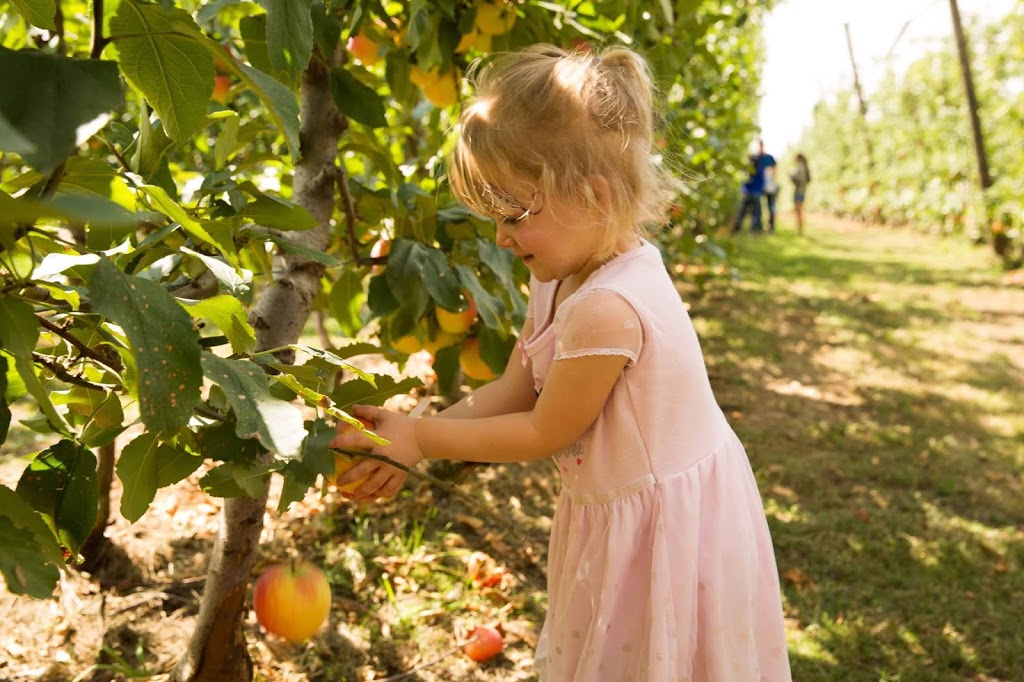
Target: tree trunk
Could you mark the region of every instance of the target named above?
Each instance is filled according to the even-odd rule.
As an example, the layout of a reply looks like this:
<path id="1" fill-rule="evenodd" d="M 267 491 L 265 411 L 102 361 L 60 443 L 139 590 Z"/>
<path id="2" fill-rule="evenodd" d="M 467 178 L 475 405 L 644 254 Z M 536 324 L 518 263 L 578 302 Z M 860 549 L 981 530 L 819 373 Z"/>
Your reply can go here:
<path id="1" fill-rule="evenodd" d="M 196 628 L 185 654 L 171 675 L 174 682 L 215 682 L 252 680 L 253 668 L 242 627 L 249 581 L 263 524 L 266 496 L 265 492 L 259 499 L 244 497 L 226 499 L 220 532 L 215 545 Z M 315 53 L 309 67 L 302 76 L 300 145 L 302 158 L 296 165 L 294 180 L 294 199 L 317 219 L 319 225 L 312 230 L 283 233 L 285 237 L 306 247 L 321 251 L 327 249 L 330 233 L 330 221 L 335 202 L 335 186 L 339 173 L 335 165 L 338 142 L 344 129 L 344 121 L 331 98 L 329 87 L 329 69 Z M 249 316 L 257 335 L 257 350 L 280 347 L 297 342 L 308 318 L 313 300 L 319 291 L 323 265 L 302 257 L 283 255 L 275 266 L 274 281 L 262 295 Z M 277 354 L 286 363 L 294 360 L 294 351 Z M 336 51 L 330 62 L 337 65 L 341 53 Z"/>

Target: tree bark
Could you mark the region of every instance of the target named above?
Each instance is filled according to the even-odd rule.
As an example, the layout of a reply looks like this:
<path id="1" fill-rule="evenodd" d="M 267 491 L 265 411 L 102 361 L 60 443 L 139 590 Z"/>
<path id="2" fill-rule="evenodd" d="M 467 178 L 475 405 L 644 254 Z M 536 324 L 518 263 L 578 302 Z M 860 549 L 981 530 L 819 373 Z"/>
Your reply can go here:
<path id="1" fill-rule="evenodd" d="M 222 526 L 215 545 L 196 627 L 185 655 L 179 662 L 172 676 L 173 682 L 215 682 L 252 680 L 253 668 L 242 627 L 249 581 L 262 528 L 267 495 L 265 491 L 259 499 L 244 497 L 226 499 L 222 519 Z M 331 97 L 329 89 L 329 67 L 318 53 L 303 74 L 300 98 L 300 136 L 301 160 L 297 163 L 294 178 L 294 199 L 317 219 L 319 225 L 311 230 L 284 233 L 287 238 L 306 247 L 321 251 L 326 249 L 330 236 L 330 221 L 335 202 L 337 146 L 345 124 Z M 275 264 L 273 281 L 250 312 L 250 320 L 257 333 L 257 350 L 281 347 L 297 341 L 308 318 L 314 298 L 319 292 L 323 265 L 302 257 L 282 254 Z M 291 363 L 294 359 L 294 351 L 278 353 L 279 360 Z M 329 61 L 333 65 L 339 63 L 341 51 L 336 51 Z"/>

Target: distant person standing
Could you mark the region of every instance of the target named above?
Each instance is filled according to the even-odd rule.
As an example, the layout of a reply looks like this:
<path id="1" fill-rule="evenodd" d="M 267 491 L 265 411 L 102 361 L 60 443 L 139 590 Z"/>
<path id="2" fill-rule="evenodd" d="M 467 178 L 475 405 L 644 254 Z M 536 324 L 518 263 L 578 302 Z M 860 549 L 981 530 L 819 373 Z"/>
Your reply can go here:
<path id="1" fill-rule="evenodd" d="M 763 175 L 760 171 L 756 154 L 748 158 L 748 176 L 741 186 L 741 204 L 732 233 L 739 233 L 746 217 L 749 213 L 751 217 L 751 233 L 759 233 L 763 232 L 762 223 L 762 214 L 761 197 L 763 193 Z"/>
<path id="2" fill-rule="evenodd" d="M 762 177 L 762 183 L 763 193 L 768 209 L 769 232 L 775 232 L 776 203 L 779 187 L 776 178 L 777 163 L 774 157 L 766 152 L 763 139 L 758 138 L 757 143 L 757 151 L 756 155 L 758 170 Z"/>
<path id="3" fill-rule="evenodd" d="M 801 153 L 796 155 L 796 166 L 790 174 L 790 178 L 794 185 L 794 194 L 793 198 L 795 215 L 797 223 L 798 234 L 803 235 L 803 206 L 806 194 L 807 187 L 811 179 L 809 168 L 806 157 Z"/>

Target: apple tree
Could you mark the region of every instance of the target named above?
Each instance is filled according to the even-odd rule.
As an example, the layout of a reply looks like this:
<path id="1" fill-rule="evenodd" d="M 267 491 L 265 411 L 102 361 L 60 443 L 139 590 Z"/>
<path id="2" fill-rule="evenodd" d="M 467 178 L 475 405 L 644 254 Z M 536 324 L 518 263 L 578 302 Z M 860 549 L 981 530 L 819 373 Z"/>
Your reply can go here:
<path id="1" fill-rule="evenodd" d="M 13 0 L 0 2 L 0 336 L 0 443 L 10 433 L 13 403 L 23 398 L 38 411 L 20 423 L 51 438 L 12 489 L 0 485 L 0 570 L 10 591 L 42 598 L 52 595 L 60 567 L 88 560 L 103 542 L 111 481 L 116 474 L 124 488 L 119 512 L 131 522 L 144 514 L 158 491 L 202 470 L 201 487 L 226 501 L 194 634 L 173 675 L 176 680 L 251 679 L 242 618 L 271 477 L 282 478 L 282 510 L 334 471 L 329 443 L 337 420 L 363 428 L 345 409 L 354 402 L 380 402 L 417 385 L 361 371 L 351 358 L 373 352 L 398 361 L 421 349 L 430 351 L 441 391 L 501 370 L 524 314 L 525 270 L 494 244 L 494 224 L 456 204 L 441 179 L 465 72 L 473 58 L 542 41 L 582 50 L 622 41 L 645 53 L 668 99 L 660 145 L 663 161 L 689 170 L 705 182 L 682 183 L 675 228 L 660 238 L 670 255 L 708 247 L 707 234 L 733 210 L 735 178 L 753 128 L 759 47 L 758 18 L 768 5 L 750 0 L 679 0 L 673 3 L 585 2 L 265 0 L 259 4 L 232 0 Z M 301 335 L 313 313 L 321 331 L 315 346 Z M 326 330 L 328 318 L 341 335 L 332 339 Z"/>

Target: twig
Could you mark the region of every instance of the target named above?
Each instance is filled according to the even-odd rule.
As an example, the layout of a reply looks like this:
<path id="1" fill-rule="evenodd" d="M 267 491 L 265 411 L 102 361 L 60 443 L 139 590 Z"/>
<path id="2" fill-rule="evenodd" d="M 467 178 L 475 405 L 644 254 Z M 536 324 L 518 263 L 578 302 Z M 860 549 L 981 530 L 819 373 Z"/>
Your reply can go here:
<path id="1" fill-rule="evenodd" d="M 365 451 L 336 448 L 330 448 L 334 452 L 339 452 L 353 458 L 360 458 L 373 459 L 393 466 L 418 479 L 423 480 L 457 497 L 502 527 L 513 535 L 517 541 L 526 539 L 520 529 L 508 519 L 500 515 L 482 502 L 454 485 L 424 472 L 416 470 L 382 455 Z"/>
<path id="2" fill-rule="evenodd" d="M 117 374 L 118 370 L 109 366 L 105 358 L 101 356 L 94 350 L 86 345 L 69 333 L 66 329 L 55 324 L 46 318 L 38 315 L 37 318 L 42 326 L 48 330 L 58 335 L 79 351 L 81 355 L 90 359 L 113 373 Z"/>
<path id="3" fill-rule="evenodd" d="M 90 56 L 91 59 L 99 59 L 104 48 L 108 40 L 103 36 L 104 0 L 93 0 L 92 43 L 91 41 Z"/>
<path id="4" fill-rule="evenodd" d="M 106 393 L 112 390 L 120 390 L 120 384 L 115 384 L 109 387 L 96 384 L 80 377 L 72 374 L 62 366 L 39 353 L 33 352 L 32 354 L 34 362 L 43 366 L 49 370 L 59 379 L 68 383 L 83 387 L 88 389 Z"/>
<path id="5" fill-rule="evenodd" d="M 395 682 L 410 677 L 418 672 L 441 662 L 445 659 L 458 652 L 469 643 L 475 641 L 478 635 L 475 635 L 467 640 L 446 651 L 436 658 L 419 664 L 403 672 L 375 681 L 378 682 Z"/>
<path id="6" fill-rule="evenodd" d="M 356 213 L 353 199 L 347 185 L 347 176 L 343 168 L 336 167 L 335 180 L 345 208 L 346 231 L 353 262 L 359 262 L 360 258 L 358 251 L 359 244 L 355 229 Z"/>

